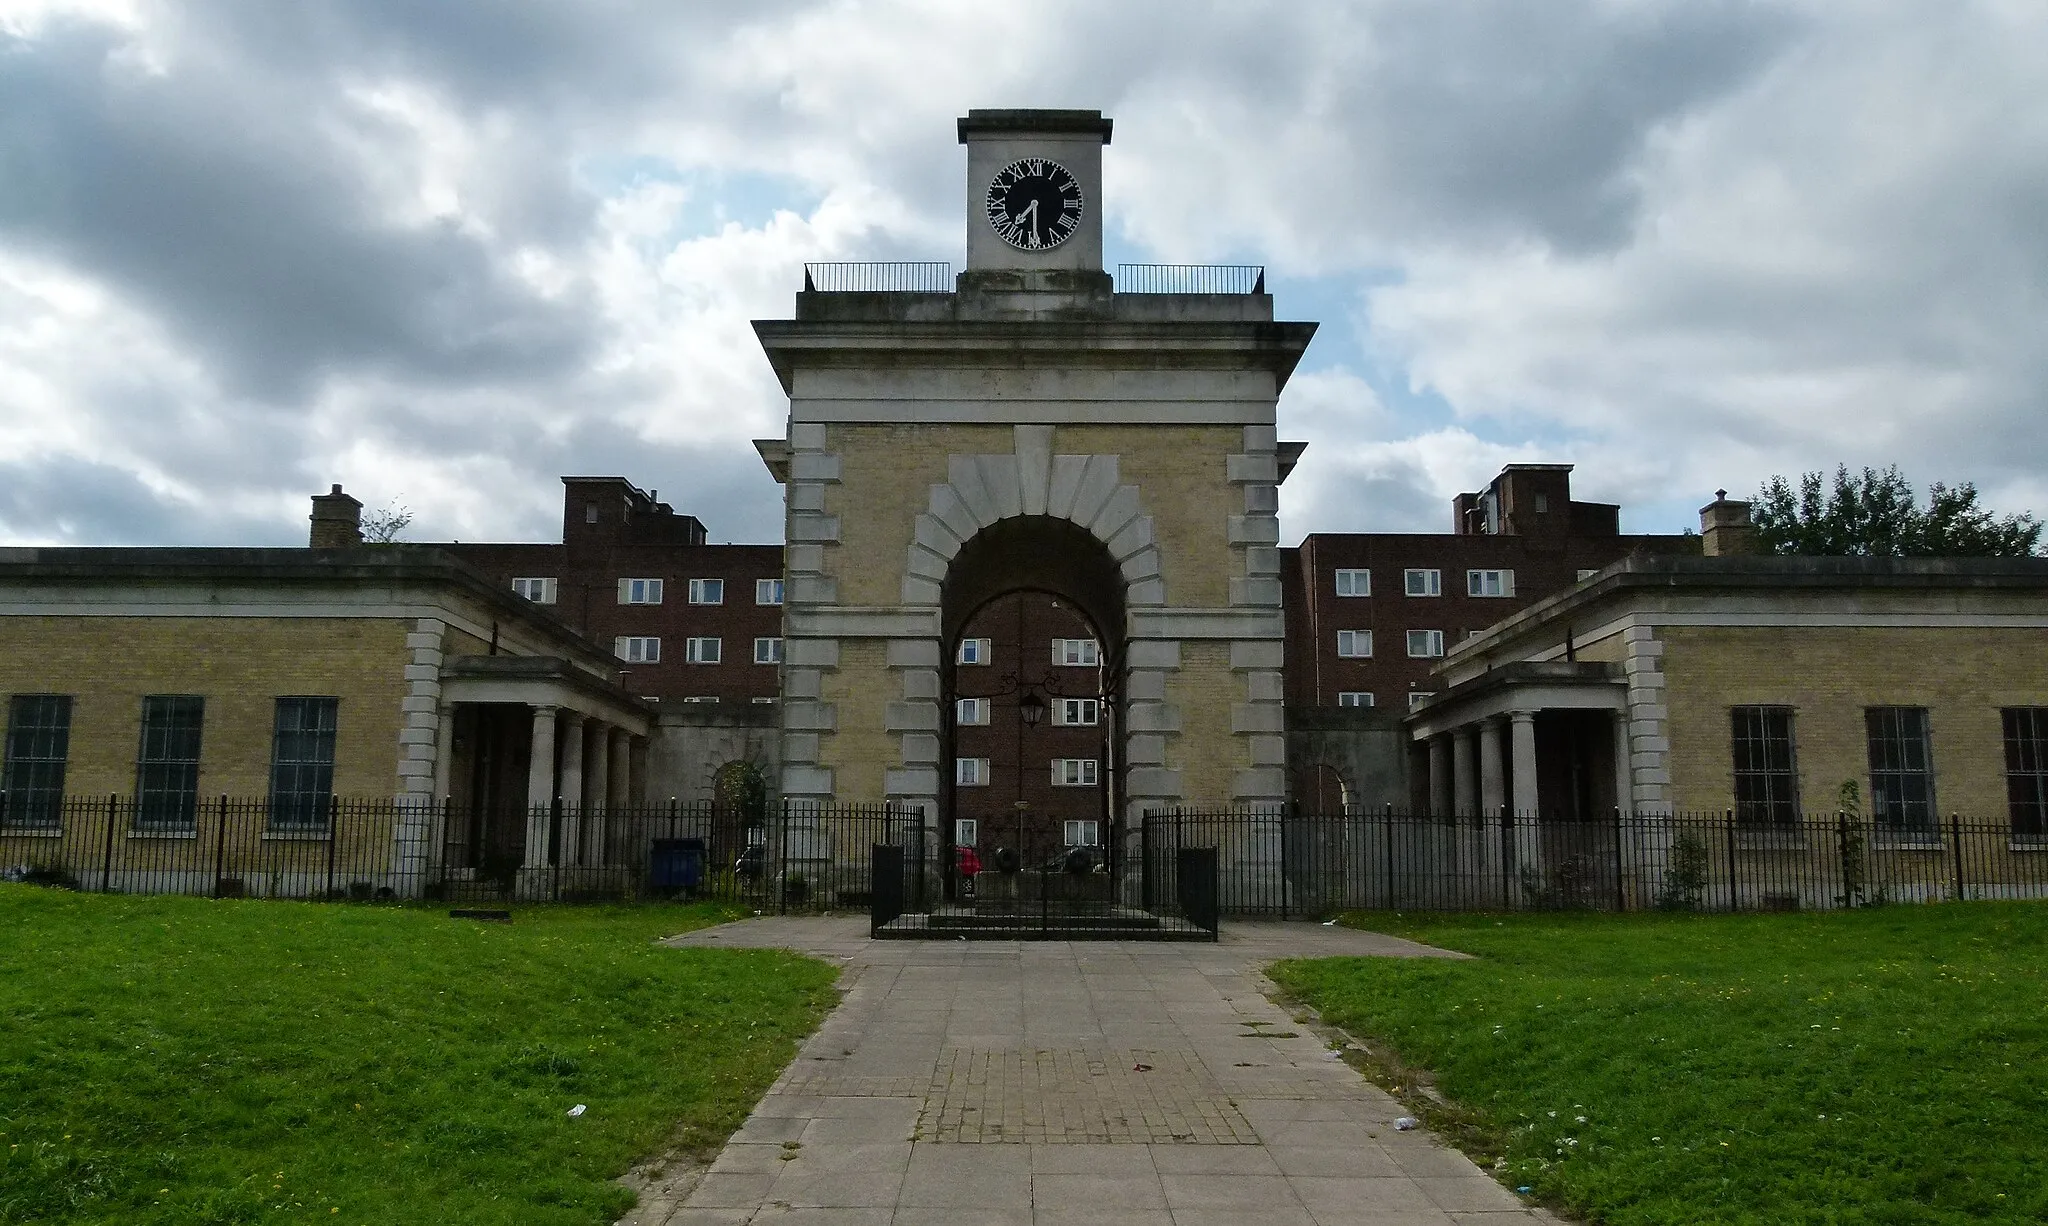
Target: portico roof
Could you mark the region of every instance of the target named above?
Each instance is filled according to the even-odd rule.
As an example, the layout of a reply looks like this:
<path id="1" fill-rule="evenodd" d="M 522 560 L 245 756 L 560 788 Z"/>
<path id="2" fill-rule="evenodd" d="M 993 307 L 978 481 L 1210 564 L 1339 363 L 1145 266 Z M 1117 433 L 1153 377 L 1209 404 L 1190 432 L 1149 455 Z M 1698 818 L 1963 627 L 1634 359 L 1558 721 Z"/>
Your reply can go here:
<path id="1" fill-rule="evenodd" d="M 1620 665 L 1596 662 L 1560 661 L 1519 661 L 1496 667 L 1451 687 L 1420 707 L 1406 719 L 1412 740 L 1424 740 L 1488 718 L 1516 713 L 1558 709 L 1620 711 L 1626 707 L 1626 680 Z"/>

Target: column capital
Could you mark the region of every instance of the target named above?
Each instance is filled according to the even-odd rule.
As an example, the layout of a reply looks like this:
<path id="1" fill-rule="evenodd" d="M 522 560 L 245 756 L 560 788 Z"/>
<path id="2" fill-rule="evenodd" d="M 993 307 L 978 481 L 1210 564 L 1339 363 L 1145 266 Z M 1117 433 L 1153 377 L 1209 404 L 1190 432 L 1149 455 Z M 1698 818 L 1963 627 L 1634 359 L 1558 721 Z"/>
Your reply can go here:
<path id="1" fill-rule="evenodd" d="M 581 712 L 568 708 L 552 708 L 559 712 L 559 718 L 566 722 L 573 723 L 580 723 L 585 721 L 587 717 Z"/>
<path id="2" fill-rule="evenodd" d="M 1514 710 L 1509 713 L 1508 718 L 1515 724 L 1533 723 L 1536 712 L 1531 710 Z"/>
<path id="3" fill-rule="evenodd" d="M 536 716 L 542 716 L 550 719 L 555 718 L 561 709 L 558 705 L 550 704 L 531 704 L 531 709 Z"/>

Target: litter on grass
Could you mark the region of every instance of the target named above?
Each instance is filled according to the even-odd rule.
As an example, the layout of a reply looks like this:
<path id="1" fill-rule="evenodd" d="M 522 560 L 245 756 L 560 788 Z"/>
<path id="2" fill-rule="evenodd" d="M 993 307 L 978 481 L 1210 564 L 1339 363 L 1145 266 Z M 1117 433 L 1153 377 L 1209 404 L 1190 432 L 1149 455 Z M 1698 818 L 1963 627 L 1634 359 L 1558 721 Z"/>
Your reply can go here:
<path id="1" fill-rule="evenodd" d="M 1406 1131 L 1413 1130 L 1419 1126 L 1419 1122 L 1415 1117 L 1403 1116 L 1394 1120 L 1394 1127 L 1399 1131 Z"/>
<path id="2" fill-rule="evenodd" d="M 587 1105 L 579 1103 L 575 1105 L 567 1111 L 567 1115 L 571 1118 L 581 1117 L 587 1111 Z"/>

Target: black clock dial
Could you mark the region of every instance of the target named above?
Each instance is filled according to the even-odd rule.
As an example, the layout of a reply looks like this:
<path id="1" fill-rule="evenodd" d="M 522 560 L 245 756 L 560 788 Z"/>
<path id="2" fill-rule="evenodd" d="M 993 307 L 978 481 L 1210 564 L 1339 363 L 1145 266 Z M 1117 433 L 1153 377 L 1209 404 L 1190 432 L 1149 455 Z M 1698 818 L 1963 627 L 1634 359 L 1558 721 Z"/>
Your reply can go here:
<path id="1" fill-rule="evenodd" d="M 1012 246 L 1025 250 L 1043 250 L 1058 246 L 1078 229 L 1083 213 L 1083 191 L 1073 176 L 1060 164 L 1043 158 L 1024 158 L 1008 164 L 994 176 L 988 188 L 986 206 L 989 222 L 997 234 Z"/>

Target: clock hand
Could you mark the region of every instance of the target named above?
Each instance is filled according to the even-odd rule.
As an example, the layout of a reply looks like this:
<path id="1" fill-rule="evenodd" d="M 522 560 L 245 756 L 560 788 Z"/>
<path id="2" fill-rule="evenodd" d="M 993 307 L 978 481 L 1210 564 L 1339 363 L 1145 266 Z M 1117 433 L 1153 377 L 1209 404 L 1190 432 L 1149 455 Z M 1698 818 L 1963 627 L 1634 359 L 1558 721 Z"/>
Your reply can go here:
<path id="1" fill-rule="evenodd" d="M 1029 228 L 1035 231 L 1037 227 L 1037 200 L 1033 199 L 1025 210 L 1017 214 L 1016 221 L 1021 225 L 1026 223 L 1026 219 L 1029 218 Z"/>

